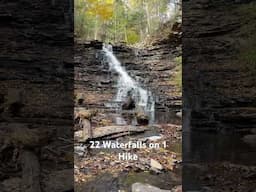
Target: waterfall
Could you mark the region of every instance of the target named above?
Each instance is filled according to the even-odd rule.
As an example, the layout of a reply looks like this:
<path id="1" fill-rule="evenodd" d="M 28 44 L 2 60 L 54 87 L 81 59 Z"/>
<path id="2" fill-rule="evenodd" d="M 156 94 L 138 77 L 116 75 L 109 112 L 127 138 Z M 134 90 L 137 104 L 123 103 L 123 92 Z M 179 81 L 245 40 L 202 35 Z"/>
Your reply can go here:
<path id="1" fill-rule="evenodd" d="M 140 110 L 141 109 L 145 112 L 154 112 L 155 104 L 153 96 L 151 92 L 140 87 L 139 83 L 132 79 L 127 72 L 124 67 L 122 67 L 120 62 L 118 60 L 114 54 L 112 50 L 112 46 L 108 44 L 104 44 L 103 47 L 103 51 L 106 57 L 106 60 L 109 66 L 109 70 L 116 72 L 119 76 L 117 84 L 117 93 L 115 97 L 114 101 L 119 102 L 124 102 L 127 98 L 128 95 L 131 95 L 136 104 L 136 108 Z"/>

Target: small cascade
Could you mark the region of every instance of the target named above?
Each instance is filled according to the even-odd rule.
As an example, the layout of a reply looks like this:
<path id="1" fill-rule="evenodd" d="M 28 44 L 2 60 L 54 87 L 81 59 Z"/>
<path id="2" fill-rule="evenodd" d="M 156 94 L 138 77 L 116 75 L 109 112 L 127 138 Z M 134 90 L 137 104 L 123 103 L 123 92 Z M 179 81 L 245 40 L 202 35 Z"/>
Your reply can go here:
<path id="1" fill-rule="evenodd" d="M 148 114 L 150 118 L 153 118 L 153 114 L 155 109 L 155 103 L 153 95 L 150 91 L 144 89 L 131 77 L 129 75 L 125 69 L 118 60 L 114 54 L 112 50 L 112 46 L 108 44 L 104 44 L 103 46 L 103 50 L 105 57 L 105 59 L 109 66 L 109 70 L 118 74 L 119 75 L 117 83 L 117 91 L 116 95 L 114 99 L 114 102 L 119 103 L 123 103 L 128 99 L 126 98 L 130 97 L 134 100 L 135 104 L 135 108 L 138 112 L 139 111 L 143 110 L 144 113 Z"/>

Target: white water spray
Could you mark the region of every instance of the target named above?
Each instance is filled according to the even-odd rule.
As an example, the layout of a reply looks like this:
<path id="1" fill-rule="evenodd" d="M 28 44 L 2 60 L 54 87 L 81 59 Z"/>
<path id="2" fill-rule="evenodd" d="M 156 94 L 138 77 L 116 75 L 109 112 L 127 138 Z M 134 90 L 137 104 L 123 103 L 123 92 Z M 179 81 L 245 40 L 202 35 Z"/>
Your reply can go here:
<path id="1" fill-rule="evenodd" d="M 117 93 L 115 99 L 116 102 L 124 102 L 129 94 L 130 92 L 136 104 L 136 107 L 140 109 L 141 108 L 146 112 L 154 112 L 155 104 L 153 96 L 151 92 L 144 89 L 140 87 L 138 83 L 131 78 L 127 72 L 124 67 L 121 66 L 121 64 L 115 56 L 112 51 L 112 46 L 108 44 L 107 45 L 103 44 L 103 50 L 107 59 L 108 64 L 111 71 L 116 71 L 114 72 L 118 73 L 119 77 L 117 84 L 117 89 L 118 87 Z"/>

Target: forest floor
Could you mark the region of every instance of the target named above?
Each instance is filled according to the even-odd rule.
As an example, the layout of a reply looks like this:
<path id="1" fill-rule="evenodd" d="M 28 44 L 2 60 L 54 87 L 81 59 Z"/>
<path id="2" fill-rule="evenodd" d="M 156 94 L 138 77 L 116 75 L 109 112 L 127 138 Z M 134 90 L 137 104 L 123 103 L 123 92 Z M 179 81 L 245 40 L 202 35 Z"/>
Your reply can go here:
<path id="1" fill-rule="evenodd" d="M 155 144 L 162 144 L 166 142 L 166 146 L 162 145 L 152 148 L 148 147 L 144 148 L 114 149 L 106 148 L 94 149 L 87 148 L 77 142 L 75 150 L 75 175 L 76 191 L 93 191 L 94 187 L 96 192 L 102 190 L 100 186 L 96 186 L 99 180 L 103 183 L 107 182 L 103 176 L 107 174 L 107 178 L 119 179 L 123 179 L 122 184 L 114 186 L 110 186 L 111 190 L 115 191 L 115 189 L 126 191 L 130 191 L 132 184 L 139 182 L 150 184 L 160 188 L 171 189 L 181 184 L 181 136 L 182 132 L 181 125 L 167 123 L 165 124 L 156 124 L 143 126 L 149 129 L 140 133 L 130 134 L 118 136 L 118 134 L 114 138 L 109 140 L 109 136 L 96 139 L 100 142 L 108 140 L 109 141 L 117 141 L 121 143 L 126 143 L 130 141 L 135 142 L 142 142 L 147 146 Z M 136 160 L 123 160 L 119 158 L 119 153 L 127 153 L 136 154 L 139 158 Z M 97 127 L 97 122 L 103 114 L 99 114 L 92 118 L 93 125 Z M 105 118 L 105 122 L 109 122 L 103 127 L 113 126 L 109 120 Z M 150 178 L 154 177 L 153 184 Z M 133 183 L 129 180 L 132 179 Z M 137 127 L 139 130 L 141 127 Z"/>

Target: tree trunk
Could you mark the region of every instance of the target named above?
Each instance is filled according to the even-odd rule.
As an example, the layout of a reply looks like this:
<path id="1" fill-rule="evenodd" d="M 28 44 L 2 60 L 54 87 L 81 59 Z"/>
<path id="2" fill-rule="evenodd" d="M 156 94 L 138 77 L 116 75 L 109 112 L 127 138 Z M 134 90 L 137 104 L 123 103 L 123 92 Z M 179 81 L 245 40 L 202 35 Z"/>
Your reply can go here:
<path id="1" fill-rule="evenodd" d="M 116 39 L 117 31 L 117 16 L 115 12 L 115 26 L 114 39 L 115 44 L 116 43 Z"/>
<path id="2" fill-rule="evenodd" d="M 96 16 L 95 22 L 94 35 L 94 40 L 97 40 L 98 36 L 98 17 Z"/>
<path id="3" fill-rule="evenodd" d="M 147 23 L 147 33 L 150 34 L 151 28 L 150 16 L 149 11 L 148 2 L 146 2 L 146 6 L 145 7 L 146 11 Z"/>
<path id="4" fill-rule="evenodd" d="M 126 25 L 125 28 L 125 42 L 128 43 L 127 30 Z"/>

